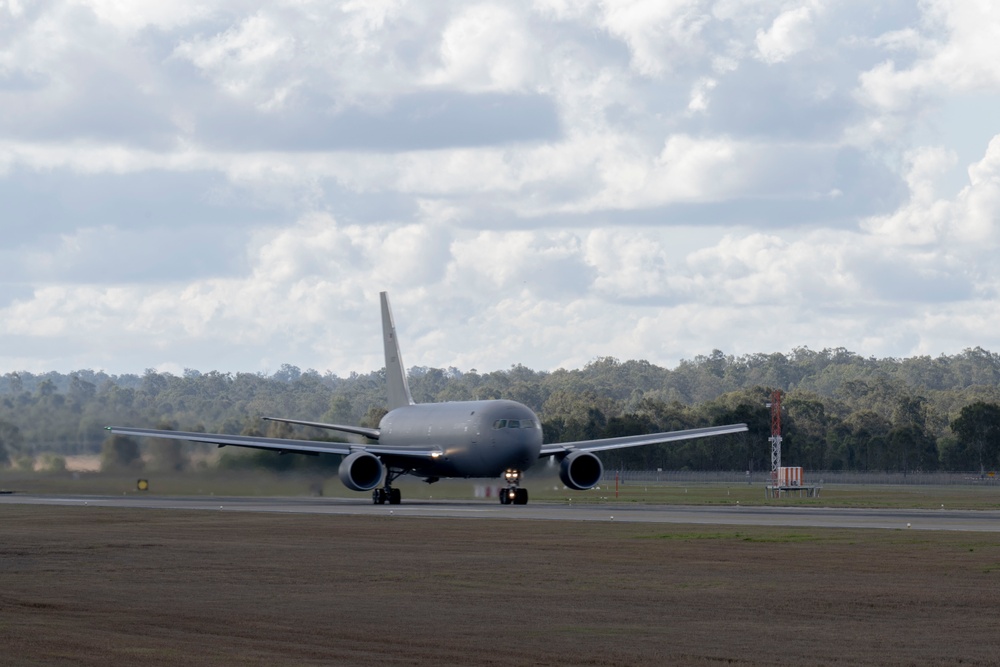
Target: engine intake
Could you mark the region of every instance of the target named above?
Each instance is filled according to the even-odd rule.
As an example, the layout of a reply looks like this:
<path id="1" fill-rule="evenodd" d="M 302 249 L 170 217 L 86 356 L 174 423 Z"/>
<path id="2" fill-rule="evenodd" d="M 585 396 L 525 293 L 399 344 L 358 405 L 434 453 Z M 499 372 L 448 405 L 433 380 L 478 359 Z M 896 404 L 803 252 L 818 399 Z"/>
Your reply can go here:
<path id="1" fill-rule="evenodd" d="M 569 488 L 575 490 L 586 490 L 591 488 L 599 482 L 603 474 L 603 466 L 599 458 L 594 454 L 583 451 L 575 451 L 564 457 L 561 463 L 559 474 L 561 481 Z"/>
<path id="2" fill-rule="evenodd" d="M 341 481 L 348 488 L 355 491 L 368 491 L 374 489 L 380 482 L 384 474 L 384 467 L 381 461 L 375 456 L 366 452 L 354 452 L 343 459 L 339 467 L 338 473 Z"/>

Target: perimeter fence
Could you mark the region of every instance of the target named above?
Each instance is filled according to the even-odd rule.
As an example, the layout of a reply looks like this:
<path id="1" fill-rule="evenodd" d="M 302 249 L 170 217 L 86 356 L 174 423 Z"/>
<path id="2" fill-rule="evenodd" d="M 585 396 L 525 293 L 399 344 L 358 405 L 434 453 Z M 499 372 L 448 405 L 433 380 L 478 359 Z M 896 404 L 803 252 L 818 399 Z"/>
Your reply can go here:
<path id="1" fill-rule="evenodd" d="M 888 485 L 1000 485 L 1000 474 L 993 471 L 981 474 L 977 472 L 906 472 L 860 471 L 818 471 L 804 470 L 804 482 L 808 484 L 834 485 L 839 484 Z M 692 471 L 660 470 L 615 470 L 605 469 L 602 481 L 606 483 L 615 482 L 616 476 L 620 483 L 639 482 L 648 483 L 663 482 L 754 484 L 767 484 L 771 482 L 770 471 Z"/>

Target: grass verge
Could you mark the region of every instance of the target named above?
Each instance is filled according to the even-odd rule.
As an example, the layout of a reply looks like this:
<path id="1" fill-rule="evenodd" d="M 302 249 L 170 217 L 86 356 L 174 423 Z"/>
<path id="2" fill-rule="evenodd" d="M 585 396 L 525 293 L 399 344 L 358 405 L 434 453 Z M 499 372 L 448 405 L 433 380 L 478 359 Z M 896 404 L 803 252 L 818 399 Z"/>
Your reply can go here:
<path id="1" fill-rule="evenodd" d="M 321 515 L 287 515 L 5 505 L 0 506 L 0 663 L 98 665 L 435 665 L 840 664 L 844 665 L 995 664 L 1000 650 L 994 611 L 1000 582 L 1000 537 L 975 533 L 762 528 L 578 522 L 488 521 Z"/>

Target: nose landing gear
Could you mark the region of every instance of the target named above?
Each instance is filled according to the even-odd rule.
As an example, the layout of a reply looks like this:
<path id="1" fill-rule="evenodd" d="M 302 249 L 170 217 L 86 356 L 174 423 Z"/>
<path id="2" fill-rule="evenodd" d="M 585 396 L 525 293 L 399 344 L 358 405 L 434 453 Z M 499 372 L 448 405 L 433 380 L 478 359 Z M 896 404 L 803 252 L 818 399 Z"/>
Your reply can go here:
<path id="1" fill-rule="evenodd" d="M 526 505 L 528 501 L 528 494 L 527 490 L 518 486 L 521 476 L 521 471 L 511 469 L 504 472 L 504 478 L 508 486 L 500 491 L 499 498 L 501 504 L 507 504 Z"/>

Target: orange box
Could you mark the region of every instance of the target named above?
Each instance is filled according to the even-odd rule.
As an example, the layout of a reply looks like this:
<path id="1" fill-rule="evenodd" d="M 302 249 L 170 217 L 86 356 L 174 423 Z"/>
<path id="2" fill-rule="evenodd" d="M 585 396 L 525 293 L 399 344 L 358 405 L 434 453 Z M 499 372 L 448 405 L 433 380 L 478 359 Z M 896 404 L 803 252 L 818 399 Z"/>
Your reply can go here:
<path id="1" fill-rule="evenodd" d="M 803 481 L 803 467 L 779 467 L 778 486 L 801 486 Z"/>

